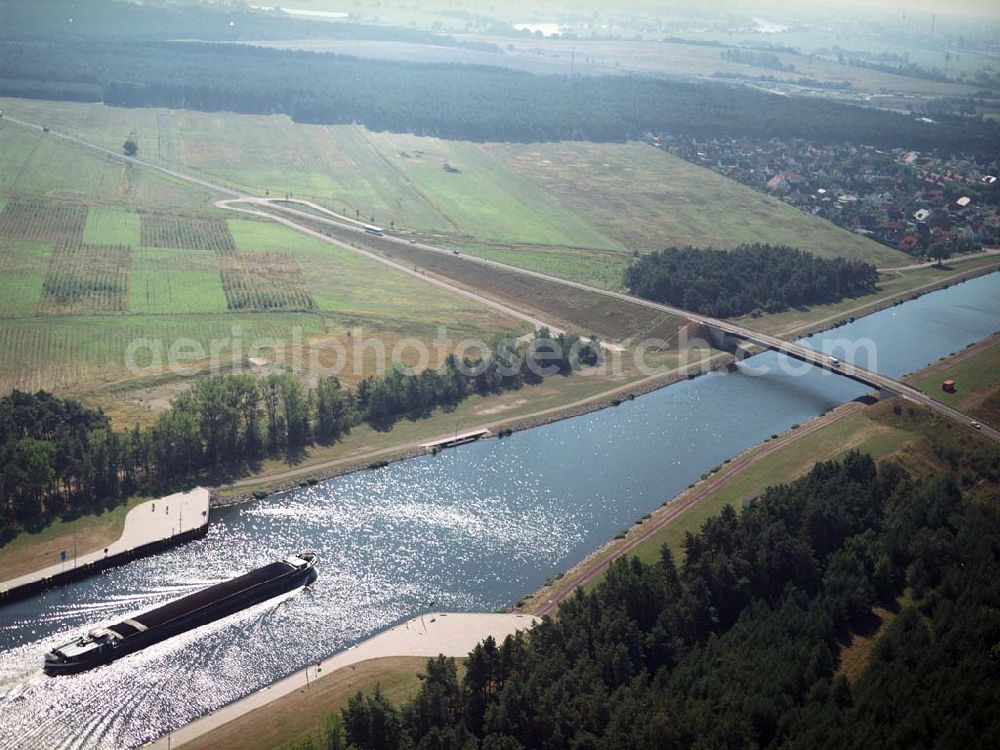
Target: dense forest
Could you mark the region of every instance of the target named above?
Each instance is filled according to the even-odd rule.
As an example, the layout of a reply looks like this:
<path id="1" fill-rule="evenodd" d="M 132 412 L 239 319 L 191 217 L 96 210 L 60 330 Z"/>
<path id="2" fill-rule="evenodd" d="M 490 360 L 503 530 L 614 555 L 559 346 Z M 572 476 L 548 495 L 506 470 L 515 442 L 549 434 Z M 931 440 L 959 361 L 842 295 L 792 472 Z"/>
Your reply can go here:
<path id="1" fill-rule="evenodd" d="M 879 274 L 872 264 L 842 258 L 824 259 L 791 247 L 755 244 L 742 246 L 730 251 L 707 251 L 690 247 L 670 248 L 643 256 L 626 270 L 625 283 L 631 293 L 650 300 L 675 305 L 689 311 L 720 318 L 749 314 L 774 313 L 796 307 L 833 303 L 847 297 L 861 296 L 875 292 Z"/>
<path id="2" fill-rule="evenodd" d="M 311 443 L 333 444 L 362 421 L 379 430 L 389 429 L 398 419 L 427 417 L 437 407 L 452 408 L 473 394 L 486 395 L 538 383 L 546 375 L 565 374 L 600 361 L 600 347 L 567 334 L 551 337 L 544 330 L 518 351 L 510 341 L 498 340 L 490 357 L 472 362 L 449 356 L 440 369 L 411 373 L 396 367 L 383 377 L 368 377 L 353 388 L 342 387 L 336 377 L 325 377 L 311 388 L 291 374 L 273 374 L 259 380 L 251 375 L 232 375 L 201 378 L 173 401 L 150 428 L 115 432 L 103 414 L 44 392 L 32 394 L 15 391 L 0 402 L 0 545 L 22 530 L 42 528 L 58 518 L 71 518 L 113 507 L 137 492 L 161 489 L 193 482 L 204 476 L 234 476 L 251 468 L 264 457 L 299 458 Z"/>
<path id="3" fill-rule="evenodd" d="M 300 122 L 328 124 L 357 122 L 373 129 L 478 141 L 538 141 L 561 140 L 621 141 L 639 138 L 650 132 L 680 134 L 700 138 L 723 137 L 804 138 L 819 142 L 855 142 L 883 147 L 993 154 L 1000 135 L 1000 124 L 948 118 L 931 124 L 901 114 L 822 100 L 775 96 L 745 87 L 713 82 L 691 83 L 637 76 L 541 76 L 498 67 L 395 62 L 231 44 L 77 40 L 0 42 L 0 95 L 101 100 L 110 105 L 182 108 L 243 113 L 283 113 Z"/>
<path id="4" fill-rule="evenodd" d="M 953 748 L 997 746 L 1000 741 L 1000 668 L 998 607 L 1000 603 L 1000 513 L 995 502 L 965 498 L 951 476 L 916 480 L 892 462 L 878 471 L 871 457 L 853 451 L 840 461 L 817 464 L 808 475 L 789 485 L 769 488 L 740 514 L 728 507 L 685 538 L 680 565 L 666 546 L 655 564 L 619 558 L 599 585 L 562 603 L 557 620 L 546 619 L 530 633 L 497 644 L 490 638 L 473 649 L 461 680 L 451 659 L 430 659 L 417 697 L 399 708 L 379 694 L 354 696 L 340 715 L 331 716 L 322 735 L 293 743 L 294 750 L 343 748 L 445 750 L 741 748 Z M 852 632 L 871 632 L 872 608 L 878 603 L 896 612 L 853 683 L 839 671 L 837 658 Z"/>
<path id="5" fill-rule="evenodd" d="M 463 42 L 446 35 L 406 28 L 357 23 L 341 20 L 336 22 L 295 17 L 279 11 L 253 11 L 239 4 L 217 7 L 205 3 L 143 4 L 121 0 L 3 0 L 0 4 L 0 38 L 34 41 L 60 39 L 81 39 L 163 41 L 177 39 L 194 39 L 212 41 L 280 40 L 313 38 L 386 41 L 496 49 L 493 45 Z"/>

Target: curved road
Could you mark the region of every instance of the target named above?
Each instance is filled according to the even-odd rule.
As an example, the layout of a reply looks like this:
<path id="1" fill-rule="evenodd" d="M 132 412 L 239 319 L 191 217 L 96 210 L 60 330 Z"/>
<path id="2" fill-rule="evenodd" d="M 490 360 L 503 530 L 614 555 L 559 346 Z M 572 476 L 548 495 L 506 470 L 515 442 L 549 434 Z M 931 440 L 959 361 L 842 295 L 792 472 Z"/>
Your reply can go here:
<path id="1" fill-rule="evenodd" d="M 524 275 L 568 287 L 617 299 L 687 319 L 760 345 L 884 390 L 891 391 L 969 426 L 972 421 L 969 417 L 936 401 L 915 388 L 848 363 L 834 365 L 828 357 L 805 347 L 733 324 L 620 292 L 612 291 L 474 256 L 460 255 L 461 260 Z M 259 214 L 297 230 L 322 239 L 325 235 L 269 213 L 235 208 L 230 203 L 243 202 L 264 206 L 363 235 L 366 231 L 357 225 L 326 218 L 280 205 L 278 199 L 262 199 L 213 183 L 112 151 L 69 135 L 48 131 L 51 135 L 122 160 L 156 170 L 173 177 L 232 196 L 229 200 L 221 201 L 220 205 L 249 213 Z M 485 297 L 420 273 L 369 251 L 362 250 L 326 237 L 334 243 L 422 279 L 441 288 L 456 292 L 539 327 L 547 326 L 544 322 Z M 404 246 L 413 246 L 454 257 L 454 253 L 429 245 L 410 242 L 387 235 L 383 239 Z M 1000 432 L 982 425 L 979 431 L 995 442 L 1000 443 Z M 12 122 L 38 131 L 44 128 L 12 117 L 5 117 Z"/>
<path id="2" fill-rule="evenodd" d="M 893 393 L 945 415 L 971 427 L 975 421 L 960 412 L 937 401 L 915 388 L 897 380 L 849 363 L 839 363 L 822 353 L 796 343 L 725 321 L 687 311 L 677 307 L 655 302 L 620 292 L 604 289 L 478 257 L 465 255 L 457 256 L 447 250 L 420 243 L 413 243 L 387 235 L 379 238 L 406 247 L 415 246 L 425 250 L 444 254 L 457 259 L 527 276 L 568 287 L 617 299 L 689 320 L 709 328 L 784 354 L 793 358 L 844 376 L 880 390 Z M 249 199 L 249 203 L 272 206 L 282 212 L 296 215 L 363 235 L 364 229 L 331 219 L 324 218 L 282 205 L 277 207 L 271 199 Z M 984 425 L 976 428 L 992 441 L 1000 443 L 1000 432 Z M 314 232 L 272 215 L 273 219 L 322 237 L 322 233 Z M 359 250 L 370 257 L 378 258 L 377 254 Z M 484 302 L 487 298 L 474 295 Z"/>

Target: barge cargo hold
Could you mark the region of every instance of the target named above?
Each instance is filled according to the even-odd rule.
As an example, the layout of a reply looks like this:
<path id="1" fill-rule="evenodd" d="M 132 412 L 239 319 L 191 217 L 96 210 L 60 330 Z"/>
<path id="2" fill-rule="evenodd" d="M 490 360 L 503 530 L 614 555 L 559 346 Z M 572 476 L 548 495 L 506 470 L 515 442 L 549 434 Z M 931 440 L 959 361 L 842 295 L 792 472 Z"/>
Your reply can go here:
<path id="1" fill-rule="evenodd" d="M 304 552 L 255 570 L 233 579 L 209 587 L 162 606 L 107 627 L 97 628 L 72 642 L 56 648 L 45 656 L 44 671 L 51 675 L 76 673 L 104 664 L 181 633 L 209 623 L 312 582 L 316 579 L 316 553 Z"/>

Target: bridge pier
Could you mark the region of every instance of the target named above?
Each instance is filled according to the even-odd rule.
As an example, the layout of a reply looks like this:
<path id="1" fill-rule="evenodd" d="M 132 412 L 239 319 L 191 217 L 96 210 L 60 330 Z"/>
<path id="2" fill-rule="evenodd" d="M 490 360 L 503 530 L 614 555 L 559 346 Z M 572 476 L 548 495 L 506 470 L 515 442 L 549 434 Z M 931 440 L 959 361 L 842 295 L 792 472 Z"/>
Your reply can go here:
<path id="1" fill-rule="evenodd" d="M 885 401 L 900 395 L 900 393 L 886 386 L 882 386 L 879 390 L 878 397 L 879 401 Z"/>
<path id="2" fill-rule="evenodd" d="M 743 339 L 707 324 L 703 324 L 702 329 L 706 335 L 705 337 L 714 348 L 731 353 L 735 353 L 745 339 Z"/>

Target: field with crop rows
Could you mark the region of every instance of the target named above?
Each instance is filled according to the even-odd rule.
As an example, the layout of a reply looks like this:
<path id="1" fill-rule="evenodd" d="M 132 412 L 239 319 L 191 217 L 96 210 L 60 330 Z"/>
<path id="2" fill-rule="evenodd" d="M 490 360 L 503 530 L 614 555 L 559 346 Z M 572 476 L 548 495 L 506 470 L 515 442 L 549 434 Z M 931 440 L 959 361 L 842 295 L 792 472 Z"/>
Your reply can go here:
<path id="1" fill-rule="evenodd" d="M 247 253 L 221 260 L 220 269 L 223 287 L 229 308 L 234 311 L 251 310 L 265 311 L 270 310 L 307 311 L 315 309 L 315 303 L 305 287 L 303 273 L 295 259 L 288 254 L 269 252 L 259 253 Z"/>
<path id="2" fill-rule="evenodd" d="M 9 197 L 0 216 L 0 237 L 11 240 L 33 240 L 42 241 L 73 240 L 82 238 L 87 212 L 87 207 L 76 204 Z"/>
<path id="3" fill-rule="evenodd" d="M 446 326 L 449 332 L 474 335 L 501 327 L 505 330 L 520 330 L 523 326 L 479 304 L 460 296 L 437 292 L 422 281 L 384 268 L 350 251 L 307 236 L 276 224 L 232 218 L 229 223 L 240 252 L 287 252 L 295 258 L 302 270 L 305 284 L 320 311 L 340 314 L 360 325 L 386 331 L 404 331 L 433 336 L 437 325 Z"/>
<path id="4" fill-rule="evenodd" d="M 37 137 L 31 132 L 8 124 L 0 120 L 0 191 L 7 191 L 13 188 L 26 163 L 30 160 L 33 151 L 37 144 Z"/>
<path id="5" fill-rule="evenodd" d="M 5 364 L 0 370 L 0 393 L 15 388 L 32 390 L 42 388 L 78 393 L 90 391 L 96 384 L 128 380 L 153 372 L 162 372 L 171 359 L 170 350 L 174 346 L 174 359 L 182 366 L 208 361 L 214 345 L 219 353 L 220 368 L 232 370 L 228 358 L 237 347 L 245 354 L 253 342 L 268 342 L 277 345 L 289 339 L 290 331 L 297 329 L 306 338 L 323 334 L 323 321 L 318 315 L 287 313 L 283 314 L 139 315 L 40 317 L 24 319 L 0 319 L 0 360 Z M 130 371 L 127 361 L 130 353 L 138 370 Z"/>
<path id="6" fill-rule="evenodd" d="M 208 250 L 220 255 L 235 255 L 236 246 L 227 224 L 223 219 L 198 219 L 176 216 L 143 215 L 141 223 L 141 244 L 146 247 L 167 248 L 188 248 L 196 250 Z"/>
<path id="7" fill-rule="evenodd" d="M 126 245 L 95 245 L 64 243 L 56 243 L 45 279 L 37 311 L 39 315 L 55 315 L 113 313 L 127 312 L 128 291 L 130 272 L 130 247 Z"/>

